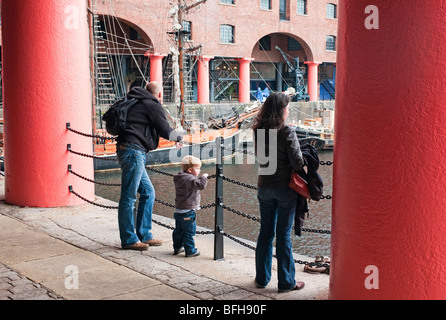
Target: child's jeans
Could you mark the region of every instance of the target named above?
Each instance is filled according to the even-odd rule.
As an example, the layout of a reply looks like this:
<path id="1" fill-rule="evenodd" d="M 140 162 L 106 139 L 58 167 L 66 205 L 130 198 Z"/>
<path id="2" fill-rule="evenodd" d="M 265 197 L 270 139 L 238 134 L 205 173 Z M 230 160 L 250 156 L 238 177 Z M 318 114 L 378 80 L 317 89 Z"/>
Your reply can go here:
<path id="1" fill-rule="evenodd" d="M 186 255 L 194 254 L 197 250 L 195 247 L 195 243 L 193 238 L 196 233 L 196 214 L 194 210 L 190 210 L 189 212 L 183 213 L 174 213 L 175 221 L 175 228 L 172 235 L 173 242 L 173 246 L 174 250 L 178 250 L 182 247 L 184 247 Z"/>

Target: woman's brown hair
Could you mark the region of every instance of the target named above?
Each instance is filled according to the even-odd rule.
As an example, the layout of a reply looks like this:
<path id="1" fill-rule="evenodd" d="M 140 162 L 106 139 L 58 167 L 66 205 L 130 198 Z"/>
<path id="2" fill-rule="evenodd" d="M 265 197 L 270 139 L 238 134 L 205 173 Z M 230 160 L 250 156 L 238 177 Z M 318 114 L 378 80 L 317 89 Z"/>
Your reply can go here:
<path id="1" fill-rule="evenodd" d="M 272 93 L 268 96 L 255 119 L 252 127 L 255 133 L 257 129 L 274 129 L 281 130 L 284 126 L 284 120 L 283 116 L 285 108 L 287 107 L 290 101 L 290 97 L 281 92 L 277 93 Z"/>

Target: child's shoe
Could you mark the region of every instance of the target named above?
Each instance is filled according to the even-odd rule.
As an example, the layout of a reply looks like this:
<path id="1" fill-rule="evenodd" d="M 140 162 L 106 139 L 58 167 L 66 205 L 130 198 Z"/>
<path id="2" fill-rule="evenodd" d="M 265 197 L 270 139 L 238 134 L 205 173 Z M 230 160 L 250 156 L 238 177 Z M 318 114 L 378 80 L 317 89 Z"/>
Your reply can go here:
<path id="1" fill-rule="evenodd" d="M 200 252 L 197 250 L 196 252 L 188 255 L 186 253 L 186 257 L 195 257 L 200 255 Z"/>
<path id="2" fill-rule="evenodd" d="M 184 248 L 182 247 L 178 249 L 174 249 L 174 251 L 173 255 L 178 255 L 180 253 L 184 252 Z"/>

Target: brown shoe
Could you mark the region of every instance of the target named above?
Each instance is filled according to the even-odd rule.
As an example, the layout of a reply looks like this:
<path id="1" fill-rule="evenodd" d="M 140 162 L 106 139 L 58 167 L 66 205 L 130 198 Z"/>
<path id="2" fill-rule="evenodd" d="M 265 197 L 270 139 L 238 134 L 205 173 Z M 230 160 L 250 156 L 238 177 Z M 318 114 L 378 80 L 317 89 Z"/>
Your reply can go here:
<path id="1" fill-rule="evenodd" d="M 280 289 L 277 291 L 282 292 L 287 292 L 296 290 L 300 290 L 304 288 L 305 287 L 305 283 L 301 281 L 296 281 L 296 283 L 294 287 L 289 289 L 284 290 L 280 290 Z"/>
<path id="2" fill-rule="evenodd" d="M 147 244 L 143 243 L 142 243 L 138 241 L 138 242 L 135 243 L 130 245 L 124 246 L 121 247 L 125 250 L 132 250 L 145 251 L 149 249 L 149 246 Z"/>
<path id="3" fill-rule="evenodd" d="M 163 243 L 163 241 L 158 239 L 151 239 L 151 240 L 144 242 L 146 244 L 150 246 L 161 246 Z"/>

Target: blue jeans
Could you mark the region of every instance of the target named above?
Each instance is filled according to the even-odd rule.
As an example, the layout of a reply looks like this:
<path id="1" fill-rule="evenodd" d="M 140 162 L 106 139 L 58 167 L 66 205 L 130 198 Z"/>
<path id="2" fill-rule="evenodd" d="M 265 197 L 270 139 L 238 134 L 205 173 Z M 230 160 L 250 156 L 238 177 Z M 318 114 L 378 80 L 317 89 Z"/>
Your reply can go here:
<path id="1" fill-rule="evenodd" d="M 298 194 L 289 188 L 259 188 L 258 192 L 258 196 L 260 207 L 261 222 L 260 231 L 258 238 L 255 257 L 256 261 L 256 283 L 262 286 L 266 286 L 271 279 L 271 274 L 273 250 L 273 240 L 276 235 L 276 252 L 278 267 L 277 271 L 278 275 L 278 290 L 287 290 L 295 287 L 295 269 L 294 260 L 292 252 L 291 233 L 294 220 Z"/>
<path id="2" fill-rule="evenodd" d="M 146 156 L 144 151 L 128 147 L 125 149 L 118 148 L 117 155 L 122 171 L 121 184 L 121 193 L 118 210 L 118 219 L 121 244 L 123 246 L 131 245 L 139 241 L 144 242 L 151 240 L 153 237 L 151 233 L 152 223 L 152 215 L 155 198 L 155 190 L 148 176 L 145 166 L 146 160 Z M 134 210 L 138 192 L 140 195 L 136 216 L 136 232 L 135 234 Z"/>
<path id="3" fill-rule="evenodd" d="M 191 211 L 182 214 L 176 213 L 174 214 L 175 220 L 175 228 L 172 234 L 173 246 L 174 250 L 178 250 L 182 247 L 184 247 L 186 255 L 194 254 L 197 250 L 195 247 L 195 243 L 193 238 L 196 233 L 196 214 L 194 210 L 189 210 Z"/>

